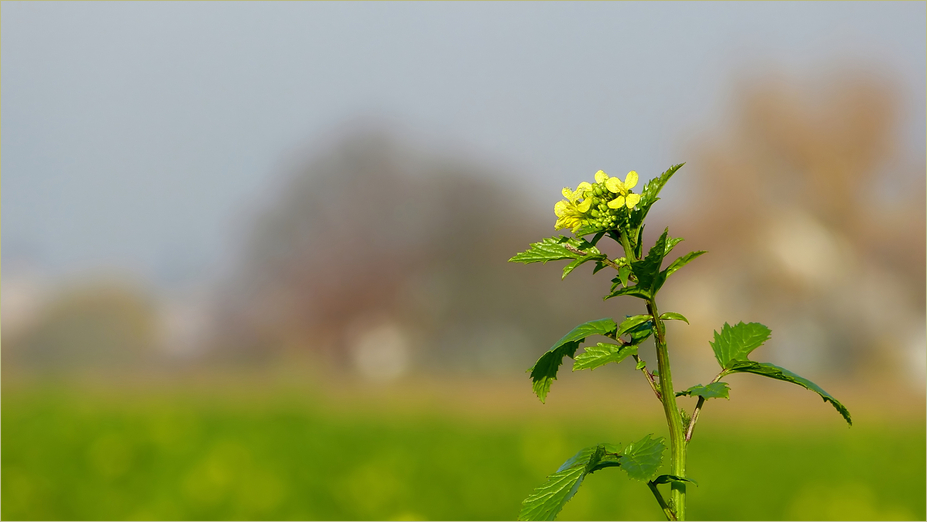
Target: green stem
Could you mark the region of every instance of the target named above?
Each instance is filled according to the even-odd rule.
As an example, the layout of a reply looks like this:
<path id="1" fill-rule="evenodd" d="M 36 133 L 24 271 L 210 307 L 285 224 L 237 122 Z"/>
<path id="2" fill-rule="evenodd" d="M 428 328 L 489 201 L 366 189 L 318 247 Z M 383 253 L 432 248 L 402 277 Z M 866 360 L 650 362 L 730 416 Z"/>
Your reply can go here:
<path id="1" fill-rule="evenodd" d="M 686 449 L 685 428 L 675 398 L 675 393 L 673 388 L 671 370 L 665 335 L 665 327 L 659 315 L 659 311 L 654 298 L 647 299 L 647 309 L 652 318 L 658 366 L 660 393 L 670 436 L 671 455 L 673 467 L 673 474 L 679 477 L 686 477 Z M 686 509 L 685 502 L 686 488 L 685 483 L 673 481 L 671 485 L 671 510 L 675 516 L 675 520 L 685 520 Z M 621 243 L 629 260 L 637 261 L 626 232 L 621 232 L 620 237 Z"/>
<path id="2" fill-rule="evenodd" d="M 670 435 L 671 454 L 673 467 L 673 474 L 679 477 L 686 477 L 686 450 L 685 431 L 675 397 L 675 393 L 673 388 L 670 364 L 666 342 L 664 325 L 659 317 L 659 312 L 654 299 L 650 299 L 647 304 L 648 311 L 653 318 L 655 343 L 660 380 L 660 386 L 664 409 Z M 686 506 L 685 507 L 686 483 L 673 481 L 671 485 L 671 502 L 677 520 L 685 520 Z"/>

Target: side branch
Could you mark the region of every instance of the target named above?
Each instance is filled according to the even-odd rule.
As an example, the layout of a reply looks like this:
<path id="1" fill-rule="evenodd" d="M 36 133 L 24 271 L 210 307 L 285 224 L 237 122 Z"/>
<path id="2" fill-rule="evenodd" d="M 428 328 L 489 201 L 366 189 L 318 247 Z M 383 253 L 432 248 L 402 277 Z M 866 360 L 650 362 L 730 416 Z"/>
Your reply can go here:
<path id="1" fill-rule="evenodd" d="M 649 384 L 655 395 L 658 400 L 662 401 L 662 396 L 657 386 L 652 374 L 645 368 L 641 368 L 641 370 L 647 379 Z M 639 356 L 635 354 L 633 357 L 636 363 L 640 362 Z"/>
<path id="2" fill-rule="evenodd" d="M 648 486 L 651 490 L 665 515 L 669 521 L 676 521 L 677 519 L 676 515 L 668 505 L 662 495 L 659 491 L 656 484 L 652 481 L 648 481 Z"/>
<path id="3" fill-rule="evenodd" d="M 685 438 L 686 443 L 689 442 L 693 434 L 694 428 L 699 416 L 701 410 L 705 402 L 705 398 L 700 396 L 691 416 L 691 418 L 686 431 Z M 717 382 L 727 374 L 723 371 L 717 375 L 709 384 L 712 384 Z"/>

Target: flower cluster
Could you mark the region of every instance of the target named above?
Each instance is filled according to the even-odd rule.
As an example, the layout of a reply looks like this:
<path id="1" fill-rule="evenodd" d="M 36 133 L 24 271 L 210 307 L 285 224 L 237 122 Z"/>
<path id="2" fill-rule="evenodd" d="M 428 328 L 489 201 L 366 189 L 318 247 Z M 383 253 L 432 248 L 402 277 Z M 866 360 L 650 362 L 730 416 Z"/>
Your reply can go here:
<path id="1" fill-rule="evenodd" d="M 627 215 L 626 209 L 632 209 L 640 202 L 641 196 L 630 191 L 638 183 L 638 174 L 634 171 L 630 171 L 623 182 L 618 177 L 610 177 L 603 171 L 599 170 L 595 175 L 595 183 L 581 182 L 574 191 L 564 187 L 562 192 L 566 200 L 557 201 L 554 208 L 557 219 L 555 229 L 570 228 L 574 233 L 584 226 L 589 226 L 597 230 L 616 229 L 620 218 Z"/>

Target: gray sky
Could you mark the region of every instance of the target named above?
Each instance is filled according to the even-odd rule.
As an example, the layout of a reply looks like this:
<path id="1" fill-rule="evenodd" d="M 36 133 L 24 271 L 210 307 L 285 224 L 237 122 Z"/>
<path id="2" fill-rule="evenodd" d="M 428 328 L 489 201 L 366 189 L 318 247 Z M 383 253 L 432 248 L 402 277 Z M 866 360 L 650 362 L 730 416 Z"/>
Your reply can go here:
<path id="1" fill-rule="evenodd" d="M 906 146 L 924 156 L 927 18 L 924 2 L 822 3 L 245 3 L 56 3 L 4 2 L 0 5 L 3 261 L 32 260 L 56 276 L 113 268 L 162 282 L 204 277 L 226 256 L 249 212 L 305 150 L 321 150 L 359 121 L 386 121 L 414 145 L 474 159 L 556 195 L 561 186 L 578 182 L 600 168 L 617 173 L 635 169 L 648 176 L 676 162 L 689 141 L 723 117 L 733 78 L 773 64 L 798 77 L 854 65 L 897 77 L 908 110 L 899 132 Z"/>

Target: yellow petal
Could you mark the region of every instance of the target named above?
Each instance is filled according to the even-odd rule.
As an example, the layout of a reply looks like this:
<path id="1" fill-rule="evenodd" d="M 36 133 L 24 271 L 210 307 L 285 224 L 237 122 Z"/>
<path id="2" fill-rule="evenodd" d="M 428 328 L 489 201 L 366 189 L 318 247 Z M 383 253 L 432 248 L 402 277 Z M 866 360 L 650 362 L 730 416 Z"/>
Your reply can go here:
<path id="1" fill-rule="evenodd" d="M 595 175 L 595 179 L 596 183 L 602 183 L 606 181 L 609 177 L 604 171 L 600 170 L 598 171 L 597 171 Z"/>
<path id="2" fill-rule="evenodd" d="M 592 198 L 588 198 L 583 201 L 582 202 L 577 204 L 576 208 L 582 213 L 588 212 L 591 207 L 592 202 Z"/>
<path id="3" fill-rule="evenodd" d="M 566 216 L 568 207 L 568 202 L 561 200 L 556 203 L 554 207 L 555 214 L 559 217 L 562 218 Z"/>
<path id="4" fill-rule="evenodd" d="M 635 187 L 638 181 L 638 174 L 634 171 L 630 171 L 626 177 L 624 184 L 626 190 L 629 190 Z"/>
<path id="5" fill-rule="evenodd" d="M 632 209 L 641 199 L 641 194 L 629 194 L 626 199 L 626 204 L 629 209 Z"/>
<path id="6" fill-rule="evenodd" d="M 617 198 L 609 202 L 607 206 L 612 209 L 617 209 L 622 207 L 625 203 L 625 197 L 623 196 L 618 196 Z"/>
<path id="7" fill-rule="evenodd" d="M 573 193 L 568 187 L 564 187 L 562 190 L 562 194 L 564 198 L 570 199 L 571 198 Z"/>
<path id="8" fill-rule="evenodd" d="M 586 191 L 592 190 L 592 185 L 587 182 L 581 182 L 578 186 L 575 193 L 579 193 L 581 195 Z"/>
<path id="9" fill-rule="evenodd" d="M 623 183 L 617 178 L 608 178 L 605 183 L 608 190 L 613 193 L 620 193 L 625 192 Z"/>

